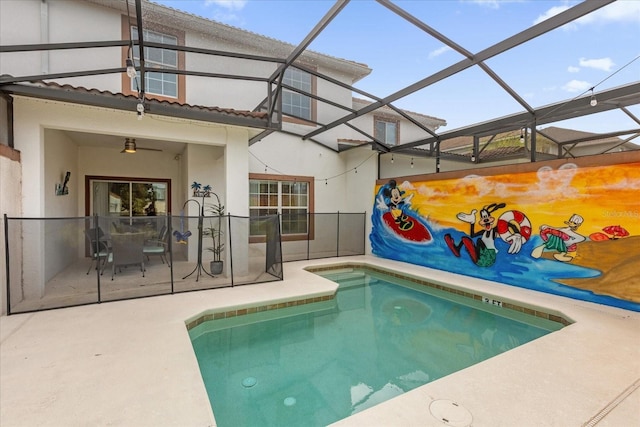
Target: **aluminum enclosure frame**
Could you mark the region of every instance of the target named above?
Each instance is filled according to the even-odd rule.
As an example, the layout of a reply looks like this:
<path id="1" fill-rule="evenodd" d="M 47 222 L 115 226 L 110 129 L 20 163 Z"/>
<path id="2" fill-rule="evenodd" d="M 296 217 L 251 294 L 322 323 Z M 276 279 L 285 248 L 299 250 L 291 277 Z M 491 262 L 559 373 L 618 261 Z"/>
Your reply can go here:
<path id="1" fill-rule="evenodd" d="M 530 127 L 533 144 L 537 126 L 616 109 L 620 109 L 637 123 L 638 127 L 608 134 L 609 136 L 630 135 L 624 142 L 634 141 L 640 134 L 640 120 L 626 108 L 640 103 L 640 82 L 635 82 L 615 88 L 598 92 L 598 106 L 590 107 L 587 96 L 572 99 L 537 108 L 531 106 L 495 72 L 486 65 L 485 61 L 602 8 L 617 0 L 586 0 L 556 15 L 474 54 L 388 0 L 375 0 L 381 5 L 465 57 L 463 60 L 418 81 L 384 98 L 380 98 L 297 63 L 297 59 L 306 52 L 308 47 L 347 5 L 350 0 L 338 0 L 300 43 L 285 57 L 272 57 L 149 42 L 143 39 L 143 7 L 161 11 L 167 8 L 142 0 L 121 0 L 129 13 L 129 5 L 135 5 L 135 22 L 139 28 L 137 40 L 124 40 L 0 46 L 0 53 L 130 46 L 139 46 L 141 54 L 139 72 L 144 83 L 144 46 L 245 60 L 266 62 L 276 65 L 276 69 L 269 77 L 234 74 L 220 74 L 189 70 L 161 70 L 166 73 L 259 82 L 264 83 L 266 96 L 252 111 L 266 113 L 262 116 L 240 115 L 224 113 L 224 107 L 204 108 L 179 104 L 170 105 L 145 98 L 145 87 L 141 88 L 138 100 L 118 94 L 55 89 L 29 82 L 93 75 L 123 73 L 127 70 L 121 67 L 24 76 L 0 76 L 0 93 L 52 99 L 68 102 L 134 111 L 138 102 L 144 102 L 145 112 L 175 117 L 251 127 L 260 131 L 248 141 L 250 146 L 271 133 L 282 131 L 281 96 L 283 89 L 296 92 L 345 111 L 344 116 L 329 123 L 314 123 L 318 128 L 305 134 L 287 133 L 325 145 L 314 137 L 339 126 L 345 126 L 364 136 L 365 142 L 381 153 L 409 153 L 413 156 L 445 158 L 464 162 L 475 161 L 464 156 L 447 154 L 440 145 L 447 140 L 462 136 L 479 138 Z M 416 120 L 403 110 L 394 106 L 393 102 L 474 66 L 478 67 L 523 108 L 521 112 L 445 132 L 437 133 Z M 409 141 L 401 141 L 395 146 L 387 145 L 350 121 L 383 107 L 389 108 L 425 132 L 425 138 Z M 321 96 L 296 89 L 282 82 L 286 69 L 293 66 L 328 82 L 375 100 L 370 104 L 356 111 L 352 105 L 340 105 Z M 582 143 L 593 139 L 555 142 L 558 146 L 558 156 L 566 155 L 571 150 L 564 147 Z M 535 151 L 532 145 L 531 161 L 535 161 Z M 88 0 L 99 4 L 101 0 Z"/>

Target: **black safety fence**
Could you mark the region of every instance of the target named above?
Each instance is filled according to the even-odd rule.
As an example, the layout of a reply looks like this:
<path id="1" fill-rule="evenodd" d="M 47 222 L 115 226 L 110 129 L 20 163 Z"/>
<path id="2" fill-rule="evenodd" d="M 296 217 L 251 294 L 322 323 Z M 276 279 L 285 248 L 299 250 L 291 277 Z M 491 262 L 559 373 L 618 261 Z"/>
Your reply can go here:
<path id="1" fill-rule="evenodd" d="M 302 234 L 286 234 L 286 227 L 283 227 L 282 243 L 283 251 L 283 261 L 309 260 L 322 258 L 361 255 L 365 254 L 365 241 L 366 213 L 316 213 L 315 214 L 282 216 L 283 225 L 289 221 L 298 223 L 306 219 L 308 233 Z"/>
<path id="2" fill-rule="evenodd" d="M 61 218 L 20 218 L 4 216 L 6 271 L 6 314 L 12 314 L 170 294 L 283 280 L 283 261 L 364 254 L 365 214 L 332 213 L 306 215 L 306 232 L 281 235 L 281 226 L 299 220 L 285 215 L 272 215 L 251 217 L 225 216 L 160 216 L 126 217 L 100 216 Z"/>

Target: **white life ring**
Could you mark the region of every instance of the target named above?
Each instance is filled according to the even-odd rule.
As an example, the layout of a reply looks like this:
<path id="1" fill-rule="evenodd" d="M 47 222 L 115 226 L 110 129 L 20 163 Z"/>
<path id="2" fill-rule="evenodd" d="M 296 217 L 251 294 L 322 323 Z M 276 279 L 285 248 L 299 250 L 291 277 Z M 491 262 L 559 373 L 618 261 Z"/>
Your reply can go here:
<path id="1" fill-rule="evenodd" d="M 524 239 L 523 244 L 531 237 L 531 224 L 527 216 L 522 212 L 515 210 L 511 210 L 503 213 L 499 218 L 496 226 L 498 234 L 503 241 L 510 243 L 509 239 L 516 233 L 521 235 Z"/>

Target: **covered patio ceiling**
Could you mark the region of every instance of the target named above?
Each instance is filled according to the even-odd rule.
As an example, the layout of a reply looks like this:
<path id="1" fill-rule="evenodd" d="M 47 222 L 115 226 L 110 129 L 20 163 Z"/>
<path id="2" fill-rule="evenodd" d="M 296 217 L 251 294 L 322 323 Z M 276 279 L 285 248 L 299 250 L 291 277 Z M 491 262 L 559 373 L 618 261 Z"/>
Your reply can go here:
<path id="1" fill-rule="evenodd" d="M 279 110 L 279 100 L 282 89 L 297 92 L 344 111 L 344 116 L 327 123 L 316 122 L 314 131 L 296 134 L 300 138 L 326 145 L 322 140 L 323 134 L 335 128 L 345 127 L 356 131 L 362 135 L 362 141 L 382 153 L 409 153 L 413 156 L 447 157 L 447 140 L 463 136 L 473 138 L 476 145 L 479 138 L 495 136 L 505 132 L 519 131 L 525 127 L 532 134 L 531 161 L 535 161 L 535 135 L 539 126 L 615 110 L 629 117 L 633 125 L 626 129 L 618 129 L 606 134 L 555 143 L 577 145 L 600 138 L 626 136 L 624 142 L 632 142 L 640 136 L 640 117 L 628 108 L 640 104 L 640 81 L 632 81 L 617 87 L 597 91 L 598 105 L 590 105 L 590 93 L 540 107 L 532 107 L 525 98 L 488 65 L 487 61 L 607 6 L 616 0 L 587 0 L 475 53 L 458 44 L 443 34 L 389 0 L 375 0 L 383 7 L 417 28 L 427 36 L 433 38 L 462 55 L 463 59 L 389 95 L 380 97 L 332 78 L 297 62 L 313 42 L 348 5 L 349 0 L 337 0 L 301 42 L 285 55 L 262 56 L 151 42 L 143 39 L 143 31 L 138 31 L 138 40 L 124 40 L 12 45 L 0 45 L 0 52 L 20 52 L 119 47 L 131 44 L 215 56 L 270 63 L 277 69 L 269 76 L 210 73 L 197 70 L 163 70 L 163 72 L 217 79 L 229 79 L 265 83 L 264 99 L 255 106 L 251 115 L 223 107 L 178 105 L 146 99 L 142 87 L 139 99 L 144 101 L 148 113 L 250 127 L 254 129 L 249 144 L 254 144 L 271 133 L 282 130 L 282 114 Z M 470 68 L 477 68 L 485 74 L 521 107 L 512 114 L 477 123 L 471 123 L 455 130 L 439 132 L 429 129 L 394 103 L 438 82 L 449 79 Z M 125 68 L 115 67 L 110 69 L 78 70 L 59 73 L 22 76 L 0 76 L 0 91 L 11 94 L 57 99 L 70 102 L 134 111 L 138 101 L 130 96 L 50 84 L 44 82 L 66 78 L 127 72 Z M 374 112 L 381 108 L 389 108 L 424 131 L 424 137 L 412 140 L 400 140 L 398 145 L 390 146 L 375 138 L 368 129 L 359 129 L 352 121 L 365 114 Z M 366 107 L 355 110 L 352 105 L 341 105 L 319 95 L 303 91 L 283 84 L 282 78 L 286 69 L 294 65 L 324 81 L 349 90 L 354 94 L 372 100 Z M 118 7 L 135 17 L 138 28 L 145 28 L 144 16 L 155 14 L 171 14 L 175 20 L 175 10 L 143 0 L 124 0 Z M 140 48 L 141 62 L 139 70 L 141 81 L 145 81 L 144 50 Z M 202 18 L 187 14 L 183 19 L 206 21 Z M 458 155 L 450 157 L 455 160 L 470 161 Z M 106 4 L 104 0 L 88 0 L 92 2 Z"/>

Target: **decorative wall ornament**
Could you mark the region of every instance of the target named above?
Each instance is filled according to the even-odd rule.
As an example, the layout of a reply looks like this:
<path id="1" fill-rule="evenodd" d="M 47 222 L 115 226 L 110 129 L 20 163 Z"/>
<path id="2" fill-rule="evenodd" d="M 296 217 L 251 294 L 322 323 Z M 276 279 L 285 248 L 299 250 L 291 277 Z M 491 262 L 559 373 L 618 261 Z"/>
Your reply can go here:
<path id="1" fill-rule="evenodd" d="M 56 184 L 55 188 L 55 192 L 56 196 L 68 195 L 69 190 L 67 185 L 69 181 L 70 177 L 70 171 L 67 171 L 62 184 Z"/>
<path id="2" fill-rule="evenodd" d="M 193 193 L 192 197 L 200 197 L 207 198 L 211 197 L 212 187 L 209 185 L 205 185 L 204 187 L 199 183 L 194 181 L 191 185 L 192 191 L 193 189 Z"/>

